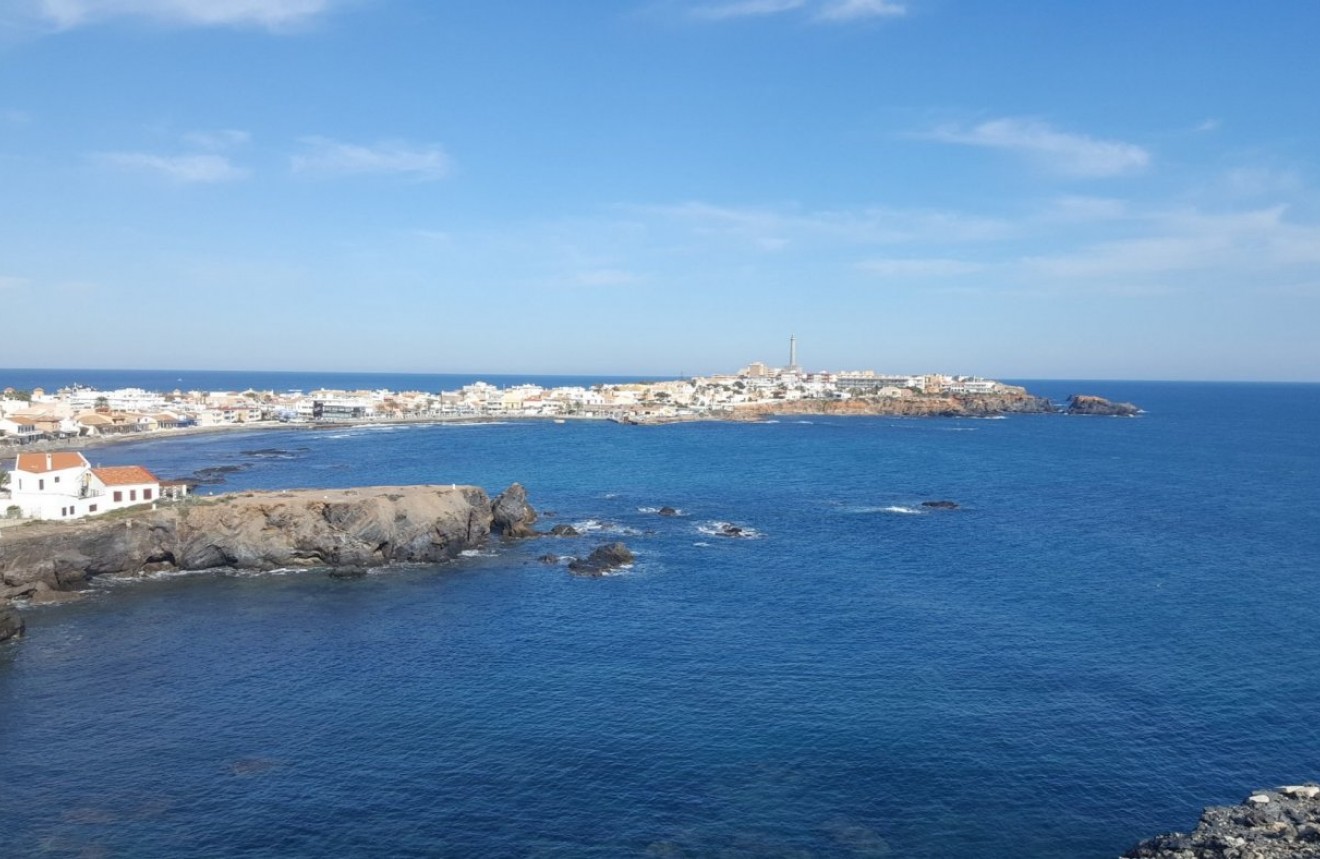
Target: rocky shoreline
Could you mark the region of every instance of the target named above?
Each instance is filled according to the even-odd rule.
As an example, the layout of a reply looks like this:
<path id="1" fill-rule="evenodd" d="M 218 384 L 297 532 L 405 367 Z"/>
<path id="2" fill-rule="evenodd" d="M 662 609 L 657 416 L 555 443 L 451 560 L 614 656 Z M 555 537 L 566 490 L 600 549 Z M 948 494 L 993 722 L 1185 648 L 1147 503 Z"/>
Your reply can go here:
<path id="1" fill-rule="evenodd" d="M 1145 840 L 1124 853 L 1122 859 L 1320 859 L 1320 786 L 1312 783 L 1259 791 L 1249 796 L 1239 805 L 1207 807 L 1204 811 L 1196 828 L 1190 833 L 1168 833 Z"/>
<path id="2" fill-rule="evenodd" d="M 305 567 L 364 569 L 394 563 L 435 563 L 449 561 L 495 537 L 511 540 L 533 535 L 536 516 L 522 487 L 516 483 L 492 501 L 482 488 L 471 486 L 406 486 L 232 494 L 151 509 L 131 510 L 73 522 L 35 522 L 5 530 L 0 540 L 0 605 L 15 600 L 38 604 L 77 598 L 77 591 L 98 575 L 188 571 L 223 568 L 259 570 Z M 22 634 L 22 619 L 13 608 L 0 609 L 0 640 Z"/>

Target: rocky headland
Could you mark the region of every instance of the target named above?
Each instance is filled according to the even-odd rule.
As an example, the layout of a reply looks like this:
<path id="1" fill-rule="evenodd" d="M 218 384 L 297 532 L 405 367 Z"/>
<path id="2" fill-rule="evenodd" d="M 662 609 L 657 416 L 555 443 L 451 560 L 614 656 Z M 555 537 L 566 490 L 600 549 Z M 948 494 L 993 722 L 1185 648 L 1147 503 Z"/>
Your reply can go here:
<path id="1" fill-rule="evenodd" d="M 894 416 L 907 417 L 985 417 L 1013 414 L 1042 414 L 1058 412 L 1058 408 L 1046 398 L 1032 395 L 1021 389 L 1012 388 L 1000 393 L 979 395 L 918 395 L 898 397 L 859 397 L 843 400 L 820 399 L 780 400 L 739 405 L 730 416 L 735 419 L 754 420 L 769 415 Z"/>
<path id="2" fill-rule="evenodd" d="M 1123 854 L 1124 859 L 1320 859 L 1320 786 L 1308 784 L 1281 787 L 1276 790 L 1263 790 L 1249 796 L 1240 805 L 1207 807 L 1192 833 L 1168 833 L 1143 841 Z"/>
<path id="3" fill-rule="evenodd" d="M 153 510 L 130 510 L 72 522 L 37 522 L 5 529 L 0 539 L 0 601 L 18 599 L 49 603 L 66 598 L 97 575 L 229 568 L 259 570 L 294 567 L 328 567 L 341 570 L 363 569 L 399 562 L 442 563 L 484 543 L 493 533 L 510 540 L 532 535 L 536 515 L 522 487 L 515 483 L 492 502 L 483 489 L 471 486 L 411 486 L 245 493 L 190 501 Z M 0 609 L 0 639 L 19 634 L 23 625 L 12 609 Z"/>

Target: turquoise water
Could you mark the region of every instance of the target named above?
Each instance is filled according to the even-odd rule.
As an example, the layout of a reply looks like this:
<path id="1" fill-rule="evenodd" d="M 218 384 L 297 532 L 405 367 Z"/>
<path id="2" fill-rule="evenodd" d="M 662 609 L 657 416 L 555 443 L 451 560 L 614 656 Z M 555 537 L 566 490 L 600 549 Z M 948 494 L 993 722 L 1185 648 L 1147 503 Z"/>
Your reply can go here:
<path id="1" fill-rule="evenodd" d="M 29 637 L 0 649 L 0 827 L 12 856 L 682 856 L 1109 857 L 1154 832 L 1192 825 L 1202 804 L 1238 800 L 1250 788 L 1320 778 L 1320 636 L 1313 634 L 1320 597 L 1320 386 L 1033 382 L 1032 389 L 1059 399 L 1076 390 L 1137 401 L 1149 412 L 1138 420 L 1027 415 L 1003 420 L 788 419 L 765 425 L 502 424 L 207 436 L 93 449 L 102 464 L 140 462 L 169 477 L 216 465 L 243 465 L 224 489 L 468 481 L 495 491 L 518 479 L 553 521 L 600 528 L 580 540 L 540 540 L 443 568 L 402 568 L 343 583 L 316 573 L 256 576 L 209 574 L 103 586 L 83 604 L 28 611 Z M 534 561 L 541 552 L 581 553 L 605 539 L 625 539 L 639 555 L 633 569 L 603 580 L 580 580 Z M 721 520 L 755 529 L 754 539 L 729 540 L 706 534 Z M 960 501 L 958 511 L 911 512 L 933 497 Z M 686 514 L 670 520 L 648 511 L 668 503 Z"/>

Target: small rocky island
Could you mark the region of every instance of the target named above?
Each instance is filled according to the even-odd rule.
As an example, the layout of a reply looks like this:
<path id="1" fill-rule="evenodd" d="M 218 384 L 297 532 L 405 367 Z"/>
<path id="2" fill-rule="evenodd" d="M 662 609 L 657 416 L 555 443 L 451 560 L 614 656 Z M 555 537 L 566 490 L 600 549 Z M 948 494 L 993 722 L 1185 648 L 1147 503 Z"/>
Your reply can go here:
<path id="1" fill-rule="evenodd" d="M 1123 859 L 1320 859 L 1320 785 L 1307 784 L 1280 787 L 1276 790 L 1263 790 L 1249 796 L 1239 805 L 1210 807 L 1205 809 L 1197 826 L 1191 833 L 1169 833 L 1145 840 L 1123 854 Z"/>
<path id="2" fill-rule="evenodd" d="M 443 563 L 495 536 L 508 540 L 531 536 L 537 516 L 521 486 L 516 483 L 492 501 L 482 488 L 470 486 L 410 486 L 242 493 L 154 509 L 128 510 L 71 522 L 37 522 L 5 530 L 0 548 L 0 602 L 20 598 L 36 603 L 61 601 L 97 575 L 226 568 L 264 570 L 292 567 L 327 567 L 337 570 L 363 569 L 401 562 Z M 0 640 L 22 634 L 23 619 L 11 608 L 0 609 Z"/>

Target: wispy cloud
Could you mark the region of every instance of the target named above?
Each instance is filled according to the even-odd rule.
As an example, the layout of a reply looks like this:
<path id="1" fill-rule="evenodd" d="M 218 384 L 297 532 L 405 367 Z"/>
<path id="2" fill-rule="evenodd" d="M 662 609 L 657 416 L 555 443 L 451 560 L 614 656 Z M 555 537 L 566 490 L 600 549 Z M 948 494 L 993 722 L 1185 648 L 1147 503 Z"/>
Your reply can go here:
<path id="1" fill-rule="evenodd" d="M 330 10 L 337 0 L 36 0 L 37 18 L 59 29 L 69 29 L 119 18 L 134 18 L 176 26 L 250 26 L 274 30 L 293 28 L 307 23 Z"/>
<path id="2" fill-rule="evenodd" d="M 1194 210 L 1149 215 L 1145 235 L 1087 245 L 1066 253 L 1023 258 L 1025 270 L 1040 276 L 1068 279 L 1127 279 L 1156 277 L 1182 272 L 1246 273 L 1251 272 L 1279 272 L 1320 265 L 1320 226 L 1288 221 L 1285 207 L 1211 214 Z"/>
<path id="3" fill-rule="evenodd" d="M 231 129 L 223 129 L 212 131 L 194 131 L 183 135 L 183 140 L 195 147 L 211 151 L 224 151 L 245 145 L 251 140 L 251 135 L 246 131 Z"/>
<path id="4" fill-rule="evenodd" d="M 884 278 L 938 278 L 953 277 L 981 272 L 985 270 L 986 264 L 951 258 L 904 258 L 902 259 L 878 259 L 863 261 L 857 265 L 858 270 L 868 274 Z"/>
<path id="5" fill-rule="evenodd" d="M 983 122 L 972 127 L 944 126 L 919 136 L 940 142 L 1007 150 L 1022 154 L 1037 161 L 1052 171 L 1070 176 L 1095 178 L 1123 175 L 1141 171 L 1149 165 L 1152 158 L 1146 149 L 1131 143 L 1098 139 L 1090 136 L 1060 131 L 1039 120 L 1015 118 L 1002 118 Z"/>
<path id="6" fill-rule="evenodd" d="M 626 270 L 614 268 L 601 268 L 582 271 L 573 276 L 573 280 L 577 285 L 590 287 L 623 286 L 637 283 L 640 279 L 638 275 Z"/>
<path id="7" fill-rule="evenodd" d="M 451 173 L 452 161 L 442 147 L 432 144 L 419 146 L 400 141 L 385 141 L 370 145 L 345 143 L 321 137 L 302 138 L 306 151 L 291 158 L 291 168 L 295 173 L 313 176 L 344 176 L 378 174 L 390 174 L 407 176 L 420 181 L 433 181 L 443 179 Z"/>
<path id="8" fill-rule="evenodd" d="M 905 16 L 908 10 L 905 4 L 886 0 L 837 0 L 827 4 L 816 14 L 819 20 L 830 22 L 848 22 L 872 18 L 892 18 Z"/>
<path id="9" fill-rule="evenodd" d="M 736 0 L 738 1 L 698 6 L 693 8 L 690 13 L 695 18 L 712 21 L 719 21 L 743 18 L 768 16 L 796 10 L 806 5 L 806 0 Z"/>
<path id="10" fill-rule="evenodd" d="M 225 156 L 214 154 L 162 155 L 141 152 L 105 152 L 93 156 L 97 162 L 117 170 L 153 174 L 179 184 L 212 184 L 242 179 L 249 175 L 248 171 L 235 165 Z"/>
<path id="11" fill-rule="evenodd" d="M 907 15 L 906 4 L 892 0 L 730 0 L 729 0 L 725 2 L 709 2 L 690 7 L 688 11 L 691 17 L 707 21 L 724 21 L 771 16 L 794 12 L 809 13 L 813 20 L 831 23 L 844 23 L 876 18 L 893 18 Z"/>

